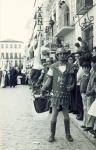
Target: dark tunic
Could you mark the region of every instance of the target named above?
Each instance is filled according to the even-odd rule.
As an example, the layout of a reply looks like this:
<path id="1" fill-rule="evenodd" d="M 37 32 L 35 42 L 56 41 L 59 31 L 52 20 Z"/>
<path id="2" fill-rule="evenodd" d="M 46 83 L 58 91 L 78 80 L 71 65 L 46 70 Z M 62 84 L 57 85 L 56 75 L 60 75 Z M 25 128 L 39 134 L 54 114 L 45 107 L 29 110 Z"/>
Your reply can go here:
<path id="1" fill-rule="evenodd" d="M 72 67 L 73 66 L 67 63 L 66 65 L 66 69 L 65 72 L 62 73 L 59 69 L 59 64 L 58 62 L 56 63 L 52 65 L 51 64 L 51 68 L 53 71 L 53 77 L 52 92 L 53 93 L 52 100 L 52 105 L 57 107 L 59 110 L 59 108 L 61 105 L 63 109 L 67 109 L 69 108 L 70 100 L 70 91 L 68 91 L 67 87 L 70 87 L 72 82 L 72 75 L 71 73 Z"/>

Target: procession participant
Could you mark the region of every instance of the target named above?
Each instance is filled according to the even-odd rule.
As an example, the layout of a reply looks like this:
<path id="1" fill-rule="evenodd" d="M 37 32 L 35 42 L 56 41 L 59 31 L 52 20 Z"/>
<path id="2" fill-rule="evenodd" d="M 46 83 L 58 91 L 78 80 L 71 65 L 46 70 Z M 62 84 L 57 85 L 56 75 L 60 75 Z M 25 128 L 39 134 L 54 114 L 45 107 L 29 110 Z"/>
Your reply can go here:
<path id="1" fill-rule="evenodd" d="M 64 47 L 62 47 L 57 49 L 56 56 L 58 59 L 58 61 L 50 66 L 49 70 L 47 74 L 48 74 L 48 78 L 44 85 L 43 84 L 42 91 L 42 95 L 50 85 L 51 83 L 52 85 L 52 101 L 51 99 L 52 107 L 52 114 L 51 125 L 51 129 L 50 133 L 49 142 L 54 142 L 55 140 L 55 136 L 56 126 L 57 118 L 59 111 L 60 107 L 62 107 L 62 112 L 64 116 L 65 131 L 67 140 L 72 143 L 73 139 L 70 133 L 70 122 L 69 115 L 68 110 L 69 112 L 70 95 L 70 91 L 72 87 L 70 83 L 72 82 L 71 69 L 72 71 L 72 65 L 67 62 L 67 57 L 69 53 L 69 51 L 66 51 Z"/>
<path id="2" fill-rule="evenodd" d="M 2 70 L 2 74 L 1 83 L 1 87 L 4 88 L 6 87 L 6 76 L 7 72 L 5 66 Z"/>
<path id="3" fill-rule="evenodd" d="M 17 71 L 13 65 L 10 69 L 10 87 L 15 87 L 17 84 L 17 75 L 18 75 Z"/>

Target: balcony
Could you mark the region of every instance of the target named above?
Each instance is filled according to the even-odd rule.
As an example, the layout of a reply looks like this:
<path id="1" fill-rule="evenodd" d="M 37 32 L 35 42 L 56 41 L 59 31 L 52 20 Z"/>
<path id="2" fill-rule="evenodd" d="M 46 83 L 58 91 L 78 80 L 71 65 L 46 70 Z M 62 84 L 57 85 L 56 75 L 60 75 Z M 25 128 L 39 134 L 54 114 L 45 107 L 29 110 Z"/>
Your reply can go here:
<path id="1" fill-rule="evenodd" d="M 72 26 L 64 26 L 59 30 L 58 31 L 55 35 L 57 37 L 61 37 L 65 36 L 73 30 L 74 30 L 74 27 Z"/>
<path id="2" fill-rule="evenodd" d="M 57 27 L 57 31 L 55 35 L 56 36 L 62 36 L 60 37 L 65 36 L 67 35 L 65 34 L 67 34 L 74 29 L 74 26 L 70 25 L 71 24 L 70 21 L 70 13 L 69 8 L 67 4 L 66 4 L 63 6 L 62 7 L 59 11 L 58 20 Z"/>
<path id="3" fill-rule="evenodd" d="M 93 0 L 77 0 L 76 3 L 76 14 L 78 15 L 82 15 L 86 14 L 87 11 L 92 8 L 93 4 Z"/>

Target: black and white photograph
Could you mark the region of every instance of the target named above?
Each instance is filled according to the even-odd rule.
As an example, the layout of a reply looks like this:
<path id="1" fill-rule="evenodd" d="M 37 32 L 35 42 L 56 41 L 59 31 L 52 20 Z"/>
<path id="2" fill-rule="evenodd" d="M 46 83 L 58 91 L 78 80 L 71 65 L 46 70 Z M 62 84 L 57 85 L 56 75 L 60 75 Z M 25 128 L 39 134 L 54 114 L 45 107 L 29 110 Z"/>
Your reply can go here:
<path id="1" fill-rule="evenodd" d="M 0 0 L 0 150 L 96 150 L 96 0 Z"/>

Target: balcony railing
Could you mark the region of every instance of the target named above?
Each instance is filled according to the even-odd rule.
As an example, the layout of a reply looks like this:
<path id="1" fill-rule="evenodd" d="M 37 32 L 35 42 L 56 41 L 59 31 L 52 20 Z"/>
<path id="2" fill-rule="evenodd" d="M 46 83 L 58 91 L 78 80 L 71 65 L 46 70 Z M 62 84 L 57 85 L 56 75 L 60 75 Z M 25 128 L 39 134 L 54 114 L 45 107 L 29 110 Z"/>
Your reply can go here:
<path id="1" fill-rule="evenodd" d="M 76 3 L 76 9 L 77 13 L 76 11 L 77 15 L 84 15 L 91 7 L 92 9 L 93 4 L 93 0 L 77 0 Z"/>

